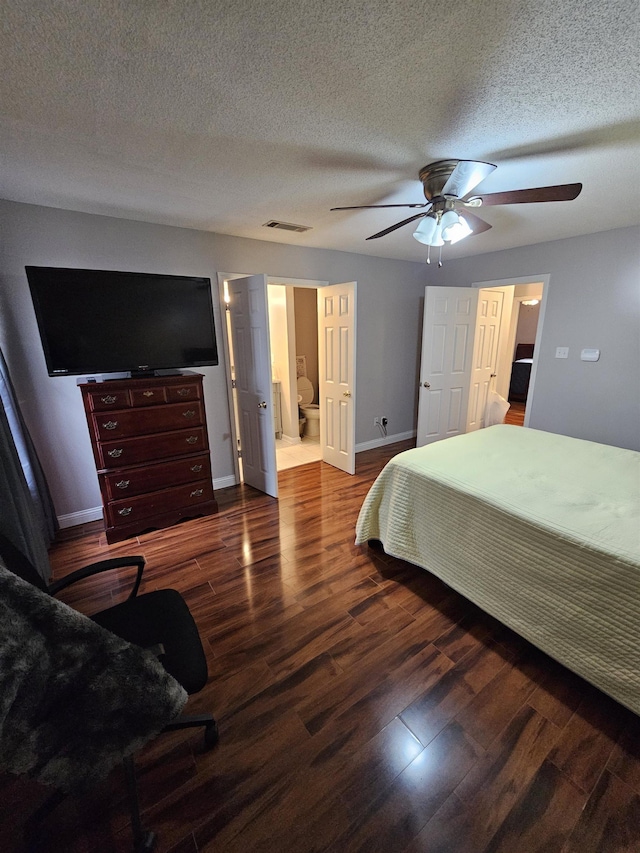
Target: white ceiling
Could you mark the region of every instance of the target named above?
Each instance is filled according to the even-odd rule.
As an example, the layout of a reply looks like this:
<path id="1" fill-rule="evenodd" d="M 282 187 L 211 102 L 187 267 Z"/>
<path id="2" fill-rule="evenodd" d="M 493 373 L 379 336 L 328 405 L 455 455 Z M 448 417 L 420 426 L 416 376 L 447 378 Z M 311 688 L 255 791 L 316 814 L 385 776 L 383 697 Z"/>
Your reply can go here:
<path id="1" fill-rule="evenodd" d="M 428 162 L 445 158 L 488 160 L 499 166 L 476 191 L 487 192 L 582 181 L 584 188 L 577 201 L 485 208 L 480 214 L 494 228 L 446 249 L 452 258 L 640 223 L 639 16 L 637 0 L 422 0 L 67 0 L 2 0 L 0 39 L 0 149 L 2 160 L 0 198 L 281 242 L 421 261 L 426 255 L 408 225 L 385 237 L 365 243 L 366 237 L 412 214 L 412 210 L 330 212 L 331 206 L 424 201 L 417 171 Z M 261 227 L 270 218 L 313 227 L 307 234 L 293 234 Z"/>

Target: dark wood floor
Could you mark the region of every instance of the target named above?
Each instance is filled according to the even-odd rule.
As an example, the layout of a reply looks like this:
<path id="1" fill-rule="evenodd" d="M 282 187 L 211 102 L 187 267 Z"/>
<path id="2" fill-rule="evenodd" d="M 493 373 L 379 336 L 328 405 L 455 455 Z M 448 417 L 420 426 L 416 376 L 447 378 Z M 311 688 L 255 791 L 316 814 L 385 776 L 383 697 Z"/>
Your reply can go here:
<path id="1" fill-rule="evenodd" d="M 526 404 L 521 402 L 511 402 L 510 407 L 506 414 L 504 421 L 505 424 L 509 424 L 523 426 L 525 413 Z"/>
<path id="2" fill-rule="evenodd" d="M 220 513 L 109 547 L 97 523 L 65 532 L 51 552 L 56 577 L 107 554 L 142 553 L 148 559 L 144 589 L 172 586 L 182 591 L 194 612 L 207 652 L 211 674 L 208 686 L 188 703 L 193 710 L 211 709 L 219 719 L 221 739 L 214 751 L 204 752 L 199 733 L 162 735 L 139 754 L 139 783 L 147 824 L 159 833 L 158 850 L 175 853 L 257 851 L 304 853 L 310 851 L 412 853 L 636 853 L 640 850 L 640 720 L 497 623 L 421 569 L 354 543 L 354 525 L 364 494 L 388 457 L 406 444 L 358 454 L 357 474 L 353 478 L 321 462 L 281 472 L 279 502 L 243 486 L 217 492 Z M 65 805 L 50 823 L 50 850 L 83 853 L 131 849 L 121 773 L 116 772 L 100 789 Z M 23 780 L 2 785 L 0 848 L 19 851 L 21 824 L 45 793 L 34 783 Z M 127 591 L 127 576 L 89 581 L 65 600 L 88 614 L 121 599 Z"/>

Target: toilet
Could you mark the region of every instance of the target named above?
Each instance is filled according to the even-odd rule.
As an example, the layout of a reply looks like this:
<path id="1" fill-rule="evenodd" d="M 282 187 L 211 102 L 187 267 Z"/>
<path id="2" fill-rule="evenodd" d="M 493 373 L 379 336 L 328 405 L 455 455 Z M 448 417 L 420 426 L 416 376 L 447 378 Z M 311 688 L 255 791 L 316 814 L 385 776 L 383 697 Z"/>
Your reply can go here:
<path id="1" fill-rule="evenodd" d="M 304 435 L 311 437 L 317 437 L 320 433 L 320 416 L 319 405 L 312 402 L 314 395 L 314 389 L 312 384 L 307 377 L 300 376 L 297 380 L 297 387 L 299 398 L 299 405 L 302 416 L 306 421 L 304 428 Z"/>

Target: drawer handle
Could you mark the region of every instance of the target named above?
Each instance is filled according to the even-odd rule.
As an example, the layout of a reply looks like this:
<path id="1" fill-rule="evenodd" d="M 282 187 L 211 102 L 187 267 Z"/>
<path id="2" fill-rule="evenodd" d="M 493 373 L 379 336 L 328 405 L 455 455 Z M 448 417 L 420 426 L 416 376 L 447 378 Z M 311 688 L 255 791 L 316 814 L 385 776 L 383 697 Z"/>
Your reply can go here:
<path id="1" fill-rule="evenodd" d="M 188 419 L 193 418 L 196 414 L 194 410 L 188 410 L 182 413 L 184 417 Z"/>
<path id="2" fill-rule="evenodd" d="M 122 516 L 128 516 L 132 511 L 132 507 L 126 507 L 118 510 L 118 514 Z"/>
<path id="3" fill-rule="evenodd" d="M 109 421 L 103 424 L 103 428 L 110 430 L 116 429 L 118 425 L 118 421 Z"/>
<path id="4" fill-rule="evenodd" d="M 143 392 L 143 396 L 148 397 L 150 397 L 154 396 L 154 392 L 149 390 L 148 390 Z"/>
<path id="5" fill-rule="evenodd" d="M 201 471 L 204 465 L 200 464 L 196 464 L 192 466 L 191 466 L 190 470 L 196 473 Z"/>
<path id="6" fill-rule="evenodd" d="M 192 389 L 188 388 L 178 388 L 176 392 L 178 396 L 185 397 L 190 395 Z"/>
<path id="7" fill-rule="evenodd" d="M 115 449 L 108 451 L 107 455 L 111 457 L 112 458 L 118 458 L 122 455 L 123 451 L 123 449 Z"/>
<path id="8" fill-rule="evenodd" d="M 195 490 L 190 493 L 190 497 L 194 497 L 203 495 L 204 490 L 201 488 Z"/>
<path id="9" fill-rule="evenodd" d="M 122 480 L 118 482 L 117 481 L 116 486 L 121 489 L 125 489 L 129 486 L 130 482 L 129 480 Z"/>
<path id="10" fill-rule="evenodd" d="M 184 440 L 187 442 L 185 443 L 194 444 L 198 441 L 198 437 L 196 436 L 190 436 Z"/>
<path id="11" fill-rule="evenodd" d="M 118 396 L 108 395 L 106 396 L 101 397 L 101 401 L 106 404 L 112 404 L 116 402 Z"/>

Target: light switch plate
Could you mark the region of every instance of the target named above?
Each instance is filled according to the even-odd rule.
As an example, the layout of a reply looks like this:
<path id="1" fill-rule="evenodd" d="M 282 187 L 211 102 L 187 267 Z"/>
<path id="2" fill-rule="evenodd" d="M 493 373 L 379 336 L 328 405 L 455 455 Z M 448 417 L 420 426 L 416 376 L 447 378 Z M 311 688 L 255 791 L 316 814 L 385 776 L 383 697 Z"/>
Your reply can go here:
<path id="1" fill-rule="evenodd" d="M 599 360 L 600 354 L 600 350 L 593 348 L 584 348 L 581 352 L 581 360 L 585 361 L 594 362 Z"/>
<path id="2" fill-rule="evenodd" d="M 565 359 L 568 358 L 569 351 L 569 347 L 557 347 L 555 357 L 557 358 L 561 358 Z"/>

